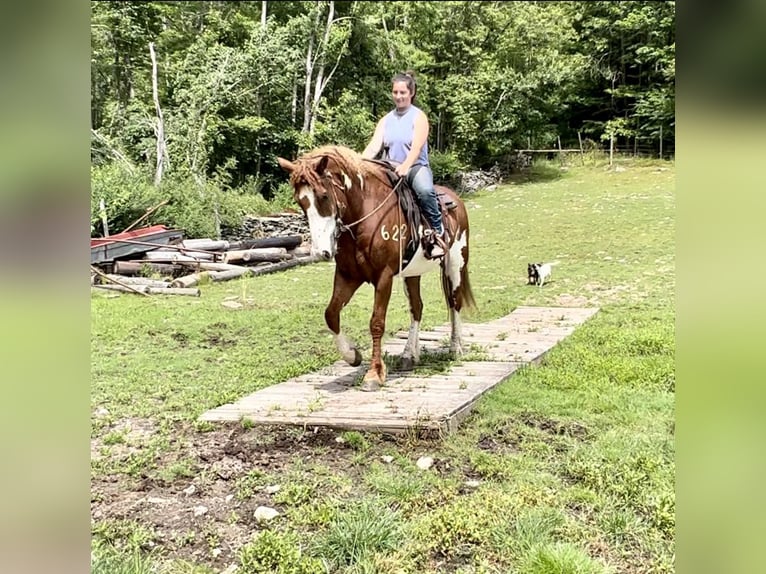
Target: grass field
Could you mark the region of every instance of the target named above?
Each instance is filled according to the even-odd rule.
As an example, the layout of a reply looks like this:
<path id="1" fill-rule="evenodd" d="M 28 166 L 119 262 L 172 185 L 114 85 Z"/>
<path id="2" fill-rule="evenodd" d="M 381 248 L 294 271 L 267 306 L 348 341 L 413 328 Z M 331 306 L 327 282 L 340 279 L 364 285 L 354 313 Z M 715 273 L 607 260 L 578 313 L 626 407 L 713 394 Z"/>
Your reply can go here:
<path id="1" fill-rule="evenodd" d="M 675 571 L 674 416 L 675 169 L 673 163 L 630 160 L 611 168 L 596 162 L 581 167 L 578 160 L 562 171 L 557 163 L 537 165 L 531 173 L 499 187 L 466 197 L 472 225 L 470 272 L 479 310 L 463 319 L 478 323 L 508 314 L 518 305 L 599 306 L 599 313 L 548 353 L 540 366 L 522 370 L 484 396 L 457 433 L 439 441 L 326 430 L 252 427 L 246 423 L 214 424 L 195 422 L 200 413 L 265 387 L 329 364 L 339 359 L 322 316 L 332 285 L 332 263 L 319 263 L 271 275 L 202 286 L 201 298 L 153 298 L 97 292 L 92 295 L 92 485 L 93 573 L 209 573 L 237 565 L 237 572 L 474 573 L 642 573 Z M 373 288 L 364 285 L 344 311 L 341 323 L 369 357 L 368 325 Z M 448 321 L 436 274 L 424 278 L 424 329 Z M 386 332 L 406 329 L 410 322 L 401 283 L 395 285 Z M 526 263 L 559 260 L 551 281 L 541 289 L 526 285 Z M 281 514 L 268 523 L 253 517 L 258 505 L 274 508 Z M 435 459 L 432 468 L 422 471 L 414 463 L 423 455 Z M 229 299 L 243 304 L 237 310 L 221 305 Z"/>

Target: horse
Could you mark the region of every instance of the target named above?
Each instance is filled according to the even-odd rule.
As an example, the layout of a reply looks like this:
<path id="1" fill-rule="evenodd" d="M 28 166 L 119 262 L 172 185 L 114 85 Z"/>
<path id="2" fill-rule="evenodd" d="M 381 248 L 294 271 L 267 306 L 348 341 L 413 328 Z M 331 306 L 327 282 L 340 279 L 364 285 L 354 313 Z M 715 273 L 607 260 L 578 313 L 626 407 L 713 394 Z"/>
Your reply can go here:
<path id="1" fill-rule="evenodd" d="M 400 359 L 400 368 L 404 371 L 411 370 L 420 360 L 419 330 L 423 307 L 420 289 L 421 276 L 441 268 L 442 290 L 449 312 L 451 326 L 450 351 L 456 357 L 463 355 L 460 311 L 476 306 L 469 279 L 469 220 L 466 207 L 454 190 L 442 185 L 435 185 L 437 193 L 452 209 L 442 209 L 445 232 L 445 256 L 437 259 L 427 259 L 421 239 L 424 227 L 420 219 L 409 220 L 396 193 L 400 183 L 394 183 L 393 170 L 382 161 L 366 159 L 352 149 L 337 145 L 326 145 L 304 153 L 293 161 L 278 157 L 278 164 L 288 174 L 294 201 L 299 205 L 307 219 L 310 231 L 312 255 L 320 261 L 335 259 L 332 295 L 324 313 L 324 318 L 342 358 L 351 366 L 359 366 L 363 360 L 359 349 L 341 330 L 340 312 L 363 283 L 374 285 L 374 304 L 369 325 L 372 342 L 371 363 L 359 388 L 364 391 L 377 391 L 386 382 L 387 368 L 381 357 L 381 344 L 394 280 L 397 276 L 403 279 L 411 320 L 406 344 Z M 405 246 L 410 246 L 405 264 Z"/>

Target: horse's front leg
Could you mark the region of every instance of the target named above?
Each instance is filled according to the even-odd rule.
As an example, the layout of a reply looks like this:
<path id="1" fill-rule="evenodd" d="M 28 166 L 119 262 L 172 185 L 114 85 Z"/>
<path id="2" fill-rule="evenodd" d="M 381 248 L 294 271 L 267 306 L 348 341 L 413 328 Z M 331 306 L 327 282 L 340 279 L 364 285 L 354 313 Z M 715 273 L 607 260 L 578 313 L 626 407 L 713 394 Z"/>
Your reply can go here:
<path id="1" fill-rule="evenodd" d="M 386 379 L 386 367 L 381 355 L 381 340 L 385 331 L 386 315 L 392 289 L 393 273 L 384 271 L 375 285 L 374 307 L 370 323 L 370 331 L 372 339 L 372 355 L 370 368 L 365 376 L 361 389 L 365 391 L 374 391 L 379 389 Z"/>
<path id="2" fill-rule="evenodd" d="M 325 320 L 328 327 L 333 334 L 335 344 L 343 359 L 351 366 L 358 366 L 362 361 L 362 356 L 360 352 L 352 342 L 341 332 L 340 321 L 340 313 L 343 308 L 350 300 L 362 282 L 344 277 L 337 269 L 334 276 L 333 294 L 330 301 L 325 311 Z"/>
<path id="3" fill-rule="evenodd" d="M 401 357 L 401 370 L 411 370 L 415 364 L 419 362 L 420 349 L 419 340 L 419 329 L 422 316 L 423 304 L 420 292 L 420 276 L 405 278 L 404 283 L 406 296 L 409 300 L 411 319 L 407 342 Z"/>

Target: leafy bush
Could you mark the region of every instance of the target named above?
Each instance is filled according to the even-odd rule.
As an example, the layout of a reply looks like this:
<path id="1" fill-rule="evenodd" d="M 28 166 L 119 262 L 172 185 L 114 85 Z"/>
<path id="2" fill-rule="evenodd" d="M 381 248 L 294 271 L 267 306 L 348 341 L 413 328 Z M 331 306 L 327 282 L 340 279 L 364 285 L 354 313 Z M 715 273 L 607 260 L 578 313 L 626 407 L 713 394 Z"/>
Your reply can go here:
<path id="1" fill-rule="evenodd" d="M 317 544 L 315 553 L 322 556 L 333 567 L 332 571 L 340 567 L 358 565 L 369 559 L 377 552 L 385 554 L 398 548 L 403 540 L 402 524 L 398 513 L 376 502 L 364 501 L 360 504 L 354 506 L 346 512 L 341 512 Z"/>
<path id="2" fill-rule="evenodd" d="M 140 225 L 153 225 L 160 224 L 184 230 L 186 237 L 206 237 L 217 238 L 221 227 L 238 228 L 247 214 L 263 214 L 279 210 L 292 203 L 292 196 L 281 191 L 270 203 L 261 195 L 244 188 L 231 189 L 219 178 L 208 180 L 201 185 L 188 175 L 167 176 L 157 188 L 145 174 L 131 172 L 120 164 L 108 164 L 91 168 L 91 235 L 103 236 L 99 201 L 104 200 L 110 233 L 114 234 L 123 230 L 153 207 L 165 200 L 168 202 L 142 221 Z"/>
<path id="3" fill-rule="evenodd" d="M 607 574 L 612 570 L 589 556 L 581 549 L 571 544 L 565 543 L 555 543 L 537 547 L 528 555 L 520 570 L 524 574 Z"/>
<path id="4" fill-rule="evenodd" d="M 431 150 L 429 156 L 431 167 L 435 181 L 440 181 L 449 182 L 454 180 L 458 172 L 463 171 L 466 167 L 461 161 L 456 152 L 452 151 L 440 152 L 436 150 Z"/>
<path id="5" fill-rule="evenodd" d="M 103 235 L 103 228 L 101 218 L 100 201 L 104 201 L 106 215 L 110 233 L 121 231 L 146 211 L 155 199 L 159 196 L 146 175 L 136 171 L 131 171 L 122 164 L 113 163 L 104 165 L 91 167 L 91 234 Z"/>
<path id="6" fill-rule="evenodd" d="M 241 569 L 237 570 L 243 574 L 320 574 L 324 572 L 319 560 L 310 558 L 302 553 L 296 534 L 289 532 L 282 533 L 269 530 L 265 530 L 256 534 L 253 541 L 241 548 L 239 555 Z"/>

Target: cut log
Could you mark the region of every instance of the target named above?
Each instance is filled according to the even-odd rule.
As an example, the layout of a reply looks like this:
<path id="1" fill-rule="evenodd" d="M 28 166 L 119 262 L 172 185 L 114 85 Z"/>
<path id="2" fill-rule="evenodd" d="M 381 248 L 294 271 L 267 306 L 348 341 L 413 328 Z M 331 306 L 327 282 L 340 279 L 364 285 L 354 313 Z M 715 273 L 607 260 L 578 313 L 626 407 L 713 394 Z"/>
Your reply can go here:
<path id="1" fill-rule="evenodd" d="M 287 252 L 295 257 L 302 257 L 311 255 L 311 245 L 301 245 Z"/>
<path id="2" fill-rule="evenodd" d="M 309 257 L 300 257 L 289 260 L 258 267 L 252 269 L 252 275 L 255 276 L 263 275 L 284 270 L 289 268 L 319 261 L 319 259 L 310 255 Z"/>
<path id="3" fill-rule="evenodd" d="M 249 239 L 230 243 L 229 250 L 244 250 L 271 247 L 282 247 L 288 250 L 293 249 L 301 244 L 303 241 L 302 235 L 291 235 L 287 236 L 279 236 Z"/>
<path id="4" fill-rule="evenodd" d="M 156 288 L 148 287 L 146 292 L 150 294 L 163 295 L 175 295 L 188 296 L 199 297 L 201 293 L 199 289 L 193 288 L 175 288 L 171 287 L 161 288 Z"/>
<path id="5" fill-rule="evenodd" d="M 204 272 L 190 274 L 177 278 L 171 282 L 170 286 L 174 288 L 189 288 L 198 285 L 200 281 L 207 277 L 210 272 L 206 271 L 202 271 Z"/>
<path id="6" fill-rule="evenodd" d="M 200 297 L 200 289 L 184 288 L 162 287 L 162 288 L 143 285 L 130 286 L 133 288 L 125 287 L 121 285 L 93 285 L 93 288 L 132 293 L 138 293 L 144 295 L 154 294 L 157 295 L 179 295 Z"/>
<path id="7" fill-rule="evenodd" d="M 143 261 L 115 261 L 113 269 L 114 273 L 124 276 L 135 276 L 140 275 L 146 272 L 153 272 L 165 275 L 173 275 L 182 272 L 186 268 L 182 266 L 170 263 L 166 263 Z"/>
<path id="8" fill-rule="evenodd" d="M 165 288 L 169 286 L 169 282 L 149 278 L 145 277 L 125 276 L 118 274 L 107 274 L 106 277 L 101 279 L 102 282 L 108 280 L 116 280 L 123 284 L 136 286 L 137 285 L 143 285 L 151 287 Z"/>
<path id="9" fill-rule="evenodd" d="M 173 287 L 190 287 L 198 285 L 202 281 L 208 279 L 213 282 L 218 282 L 225 281 L 252 274 L 252 269 L 245 267 L 231 266 L 235 268 L 218 271 L 204 271 L 187 275 L 176 279 L 170 284 Z"/>
<path id="10" fill-rule="evenodd" d="M 280 247 L 270 247 L 268 248 L 262 248 L 243 250 L 236 250 L 228 251 L 223 254 L 223 262 L 228 263 L 239 261 L 245 261 L 246 256 L 250 262 L 259 261 L 277 261 L 286 259 L 288 257 L 286 248 Z"/>
<path id="11" fill-rule="evenodd" d="M 192 261 L 178 261 L 177 265 L 187 268 L 192 268 L 207 271 L 224 271 L 242 269 L 247 269 L 246 267 L 225 263 L 219 263 L 202 261 L 198 262 Z"/>
<path id="12" fill-rule="evenodd" d="M 293 258 L 293 255 L 286 252 L 274 254 L 272 253 L 263 253 L 261 249 L 256 250 L 248 250 L 243 253 L 243 262 L 248 263 L 273 262 L 277 262 Z"/>
<path id="13" fill-rule="evenodd" d="M 231 249 L 230 242 L 223 240 L 215 240 L 208 238 L 204 238 L 202 239 L 187 239 L 182 241 L 181 244 L 184 248 L 194 249 L 206 251 L 223 251 Z"/>
<path id="14" fill-rule="evenodd" d="M 222 271 L 213 271 L 209 273 L 211 280 L 215 282 L 225 281 L 252 274 L 253 269 L 249 268 L 241 267 L 237 269 L 226 270 Z"/>
<path id="15" fill-rule="evenodd" d="M 200 253 L 199 255 L 195 252 L 188 252 L 184 254 L 181 254 L 176 251 L 158 250 L 147 251 L 144 255 L 145 259 L 153 261 L 167 261 L 171 262 L 175 260 L 212 260 L 214 256 L 204 253 Z"/>

